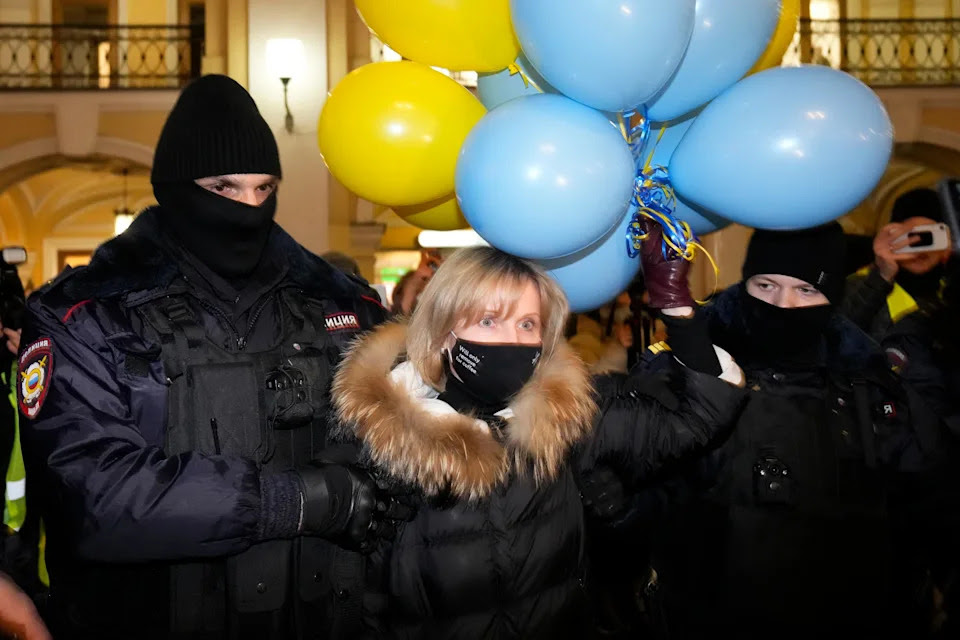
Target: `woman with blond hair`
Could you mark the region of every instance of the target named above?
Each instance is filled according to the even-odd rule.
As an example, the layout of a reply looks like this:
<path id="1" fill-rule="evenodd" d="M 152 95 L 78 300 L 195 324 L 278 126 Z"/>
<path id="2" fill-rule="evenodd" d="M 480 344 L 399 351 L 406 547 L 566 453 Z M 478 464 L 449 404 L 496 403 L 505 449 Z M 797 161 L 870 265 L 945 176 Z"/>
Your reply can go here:
<path id="1" fill-rule="evenodd" d="M 634 377 L 614 376 L 601 380 L 598 394 L 585 367 L 562 339 L 569 305 L 557 284 L 537 266 L 486 246 L 461 250 L 443 264 L 424 291 L 409 323 L 388 323 L 355 344 L 335 377 L 333 396 L 345 438 L 362 442 L 365 461 L 381 479 L 412 489 L 422 498 L 417 515 L 400 529 L 394 542 L 375 551 L 368 563 L 369 590 L 385 595 L 379 608 L 365 612 L 374 635 L 402 638 L 582 638 L 588 628 L 583 583 L 585 571 L 583 506 L 577 475 L 599 464 L 613 465 L 638 480 L 702 448 L 736 419 L 743 393 L 727 381 L 674 364 L 685 379 L 685 394 L 678 398 L 664 391 L 665 404 L 648 397 Z M 654 259 L 646 252 L 647 273 L 659 273 L 663 304 L 687 311 L 686 263 Z M 740 379 L 736 364 L 708 344 L 713 371 L 731 382 Z M 689 360 L 705 359 L 691 352 Z"/>

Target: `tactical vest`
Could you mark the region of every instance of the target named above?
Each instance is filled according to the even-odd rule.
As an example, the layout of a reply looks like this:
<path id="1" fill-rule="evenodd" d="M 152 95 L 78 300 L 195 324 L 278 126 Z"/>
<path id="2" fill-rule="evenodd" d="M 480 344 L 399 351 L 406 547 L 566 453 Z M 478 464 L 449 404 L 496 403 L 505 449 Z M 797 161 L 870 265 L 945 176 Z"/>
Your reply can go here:
<path id="1" fill-rule="evenodd" d="M 891 564 L 893 551 L 886 491 L 878 456 L 874 410 L 867 382 L 832 380 L 823 385 L 799 386 L 779 383 L 783 376 L 774 374 L 766 380 L 748 380 L 754 392 L 725 449 L 726 460 L 721 489 L 721 513 L 725 513 L 724 543 L 714 562 L 724 561 L 717 571 L 729 599 L 724 612 L 733 619 L 753 619 L 762 615 L 778 621 L 804 625 L 804 617 L 849 621 L 868 618 L 876 608 L 883 609 L 892 602 Z"/>
<path id="2" fill-rule="evenodd" d="M 257 353 L 227 350 L 207 337 L 184 296 L 171 296 L 143 304 L 138 310 L 160 337 L 162 364 L 168 380 L 168 390 L 165 451 L 170 456 L 189 451 L 237 456 L 256 461 L 265 472 L 286 470 L 308 463 L 324 448 L 330 416 L 329 389 L 341 351 L 328 334 L 327 319 L 338 315 L 331 302 L 305 301 L 293 288 L 279 291 L 284 336 L 276 347 Z M 315 537 L 262 542 L 233 557 L 170 566 L 170 637 L 191 637 L 232 638 L 308 638 L 352 637 L 359 620 L 362 572 L 361 558 Z"/>

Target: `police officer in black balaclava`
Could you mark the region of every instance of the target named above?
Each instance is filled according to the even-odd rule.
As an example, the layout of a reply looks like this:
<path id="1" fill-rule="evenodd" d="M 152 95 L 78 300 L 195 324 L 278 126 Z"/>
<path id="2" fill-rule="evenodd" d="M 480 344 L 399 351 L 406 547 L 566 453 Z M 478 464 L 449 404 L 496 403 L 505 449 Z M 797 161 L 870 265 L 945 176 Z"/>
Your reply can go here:
<path id="1" fill-rule="evenodd" d="M 386 317 L 372 290 L 308 252 L 273 222 L 282 172 L 275 138 L 246 90 L 226 76 L 205 76 L 184 89 L 159 137 L 151 177 L 159 206 L 143 211 L 125 233 L 99 247 L 89 266 L 65 273 L 30 299 L 18 368 L 24 451 L 31 480 L 28 496 L 42 512 L 46 527 L 54 635 L 73 638 L 243 638 L 354 637 L 364 576 L 361 551 L 370 550 L 404 512 L 355 464 L 355 451 L 326 449 L 332 371 L 349 340 Z"/>
<path id="2" fill-rule="evenodd" d="M 937 417 L 889 368 L 881 348 L 836 309 L 844 294 L 844 237 L 838 223 L 797 231 L 755 231 L 743 267 L 743 281 L 716 296 L 705 310 L 714 342 L 731 353 L 744 370 L 750 399 L 729 438 L 710 456 L 692 466 L 690 485 L 677 490 L 678 495 L 692 489 L 695 497 L 669 521 L 653 556 L 660 576 L 672 637 L 802 638 L 827 629 L 851 638 L 920 638 L 918 604 L 926 568 L 920 550 L 906 543 L 905 528 L 918 526 L 909 507 L 918 496 L 910 493 L 911 480 L 937 463 Z"/>

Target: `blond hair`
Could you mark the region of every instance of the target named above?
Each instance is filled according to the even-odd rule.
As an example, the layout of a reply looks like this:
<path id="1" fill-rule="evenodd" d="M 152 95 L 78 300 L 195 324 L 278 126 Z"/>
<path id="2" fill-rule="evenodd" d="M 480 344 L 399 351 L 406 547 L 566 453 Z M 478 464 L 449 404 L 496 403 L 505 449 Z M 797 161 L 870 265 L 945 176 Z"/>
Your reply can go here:
<path id="1" fill-rule="evenodd" d="M 539 266 L 491 247 L 472 247 L 459 250 L 443 262 L 422 293 L 410 320 L 407 338 L 407 355 L 422 378 L 434 387 L 443 388 L 445 379 L 442 351 L 444 344 L 454 329 L 477 322 L 490 309 L 509 315 L 528 283 L 533 283 L 539 292 L 541 303 L 542 365 L 550 361 L 563 337 L 563 332 L 569 308 L 566 298 L 558 284 Z"/>

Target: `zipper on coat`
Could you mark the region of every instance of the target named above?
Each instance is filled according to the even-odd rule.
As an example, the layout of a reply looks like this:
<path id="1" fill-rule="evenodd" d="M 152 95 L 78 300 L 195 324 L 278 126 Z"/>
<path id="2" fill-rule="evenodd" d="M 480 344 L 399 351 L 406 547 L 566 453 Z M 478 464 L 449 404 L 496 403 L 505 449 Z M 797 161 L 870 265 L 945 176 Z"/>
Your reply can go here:
<path id="1" fill-rule="evenodd" d="M 233 336 L 239 348 L 241 341 L 241 336 L 233 324 L 222 310 L 198 296 L 194 295 L 194 297 L 202 307 L 213 314 L 220 320 L 222 325 L 229 329 Z"/>
<path id="2" fill-rule="evenodd" d="M 261 300 L 251 316 L 246 332 L 243 336 L 238 336 L 237 343 L 238 349 L 242 351 L 246 347 L 248 339 L 254 328 L 266 305 L 270 302 L 271 298 L 270 294 L 266 294 Z"/>

